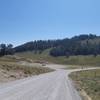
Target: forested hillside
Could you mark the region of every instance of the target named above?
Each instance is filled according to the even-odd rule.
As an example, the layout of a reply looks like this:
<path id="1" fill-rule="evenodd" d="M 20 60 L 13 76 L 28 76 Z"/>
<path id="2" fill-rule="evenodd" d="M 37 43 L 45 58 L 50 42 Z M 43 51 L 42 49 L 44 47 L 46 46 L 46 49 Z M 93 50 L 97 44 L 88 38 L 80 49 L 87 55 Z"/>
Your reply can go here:
<path id="1" fill-rule="evenodd" d="M 61 56 L 65 56 L 69 57 L 71 55 L 91 55 L 91 54 L 95 56 L 98 54 L 100 54 L 100 36 L 92 35 L 94 34 L 90 34 L 88 35 L 83 35 L 75 36 L 69 39 L 69 38 L 62 39 L 56 40 L 46 40 L 46 41 L 44 40 L 32 41 L 16 47 L 14 49 L 15 52 L 21 52 L 30 51 L 34 51 L 34 53 L 41 53 L 45 50 L 51 48 L 49 54 L 52 56 L 56 56 L 54 57 Z"/>

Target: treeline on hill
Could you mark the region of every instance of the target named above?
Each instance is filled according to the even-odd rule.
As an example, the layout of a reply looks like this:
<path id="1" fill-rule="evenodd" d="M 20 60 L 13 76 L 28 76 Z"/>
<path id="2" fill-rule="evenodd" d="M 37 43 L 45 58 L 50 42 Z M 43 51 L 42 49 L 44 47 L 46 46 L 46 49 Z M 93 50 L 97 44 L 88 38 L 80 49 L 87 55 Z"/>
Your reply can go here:
<path id="1" fill-rule="evenodd" d="M 13 45 L 11 44 L 5 45 L 7 44 L 0 44 L 0 56 L 9 55 L 15 54 L 14 53 Z"/>
<path id="2" fill-rule="evenodd" d="M 36 54 L 37 52 L 41 53 L 45 50 L 49 48 L 55 47 L 55 42 L 57 41 L 53 40 L 55 41 L 51 40 L 46 41 L 40 40 L 36 41 L 32 41 L 19 46 L 14 48 L 15 52 L 21 52 L 30 51 L 34 51 Z"/>
<path id="3" fill-rule="evenodd" d="M 34 53 L 42 53 L 44 50 L 49 49 L 50 49 L 49 55 L 50 54 L 52 56 L 56 56 L 54 57 L 60 56 L 64 56 L 69 57 L 71 55 L 92 55 L 96 56 L 96 55 L 100 54 L 100 36 L 95 36 L 97 35 L 88 34 L 90 35 L 83 35 L 72 37 L 71 39 L 65 38 L 66 39 L 53 40 L 49 40 L 45 41 L 41 40 L 36 41 L 32 41 L 16 47 L 14 49 L 12 44 L 5 45 L 7 44 L 0 44 L 0 56 L 9 55 L 9 54 L 11 55 L 15 53 L 16 52 L 34 51 Z"/>
<path id="4" fill-rule="evenodd" d="M 32 51 L 34 51 L 34 53 L 42 53 L 44 50 L 49 49 L 50 49 L 49 55 L 50 54 L 52 56 L 56 56 L 54 57 L 61 56 L 65 56 L 69 57 L 71 55 L 92 55 L 90 54 L 97 56 L 95 55 L 100 54 L 100 37 L 92 34 L 88 34 L 90 35 L 83 35 L 72 37 L 71 39 L 67 38 L 58 40 L 49 40 L 45 41 L 41 40 L 29 42 L 27 43 L 14 48 L 14 51 L 17 52 Z"/>

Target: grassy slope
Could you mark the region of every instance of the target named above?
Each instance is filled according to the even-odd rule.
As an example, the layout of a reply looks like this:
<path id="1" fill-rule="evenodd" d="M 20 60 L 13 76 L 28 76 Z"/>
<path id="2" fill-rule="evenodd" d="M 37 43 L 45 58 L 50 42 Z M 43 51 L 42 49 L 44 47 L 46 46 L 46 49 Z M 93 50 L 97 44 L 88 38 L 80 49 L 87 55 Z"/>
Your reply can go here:
<path id="1" fill-rule="evenodd" d="M 99 70 L 97 69 L 98 70 L 85 71 L 77 72 L 73 72 L 70 76 L 75 82 L 77 84 L 77 88 L 80 90 L 82 90 L 82 89 L 86 91 L 86 92 L 92 99 L 93 100 L 100 100 L 100 68 Z"/>
<path id="2" fill-rule="evenodd" d="M 8 82 L 14 80 L 19 79 L 33 75 L 38 75 L 44 73 L 45 73 L 49 72 L 54 71 L 48 68 L 44 68 L 39 66 L 38 68 L 38 65 L 34 65 L 31 67 L 30 68 L 27 64 L 27 66 L 22 65 L 18 65 L 20 64 L 15 62 L 24 61 L 22 60 L 28 61 L 19 57 L 17 60 L 15 56 L 3 56 L 5 57 L 1 57 L 0 60 L 0 83 L 4 82 Z"/>
<path id="3" fill-rule="evenodd" d="M 25 74 L 28 75 L 36 75 L 48 72 L 52 71 L 52 70 L 48 68 L 38 67 L 39 66 L 29 67 L 24 65 L 20 65 L 15 63 L 10 62 L 12 63 L 8 62 L 1 62 L 0 60 L 0 69 L 7 71 L 18 71 L 16 70 L 21 71 Z"/>
<path id="4" fill-rule="evenodd" d="M 63 57 L 53 57 L 48 54 L 49 50 L 44 51 L 42 54 L 34 54 L 34 52 L 29 52 L 17 53 L 16 55 L 27 58 L 30 58 L 35 61 L 38 60 L 42 60 L 54 63 L 60 64 L 75 65 L 86 65 L 99 66 L 100 64 L 100 56 L 95 57 L 93 56 L 70 56 L 69 58 Z"/>
<path id="5" fill-rule="evenodd" d="M 27 61 L 27 58 L 20 57 L 16 56 L 12 56 L 8 55 L 9 56 L 0 57 L 0 67 L 1 69 L 10 71 L 13 70 L 13 71 L 16 70 L 14 71 L 18 70 L 22 70 L 24 73 L 28 74 L 32 75 L 30 74 L 36 74 L 34 75 L 44 73 L 50 71 L 52 70 L 48 68 L 39 67 L 41 66 L 38 67 L 38 65 L 33 66 L 35 65 L 32 66 L 34 67 L 28 67 L 28 64 L 27 66 L 21 65 L 18 63 L 17 62 L 23 61 Z"/>

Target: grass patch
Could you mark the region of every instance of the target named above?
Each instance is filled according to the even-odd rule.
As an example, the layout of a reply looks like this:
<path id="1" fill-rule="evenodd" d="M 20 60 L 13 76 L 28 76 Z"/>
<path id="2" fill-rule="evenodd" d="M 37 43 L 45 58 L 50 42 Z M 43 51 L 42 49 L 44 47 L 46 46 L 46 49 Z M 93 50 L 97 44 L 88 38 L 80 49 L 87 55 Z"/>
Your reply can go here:
<path id="1" fill-rule="evenodd" d="M 70 73 L 70 77 L 74 80 L 78 90 L 82 90 L 82 89 L 86 91 L 86 92 L 92 99 L 93 100 L 100 100 L 100 69 L 95 69 L 97 70 L 90 70 L 86 71 L 74 72 L 71 74 Z"/>
<path id="2" fill-rule="evenodd" d="M 40 60 L 41 61 L 45 61 L 58 64 L 71 65 L 82 65 L 87 66 L 85 65 L 92 66 L 100 66 L 100 55 L 96 56 L 98 57 L 91 56 L 93 55 L 87 56 L 70 56 L 69 58 L 65 57 L 53 57 L 49 55 L 49 50 L 45 50 L 43 53 L 39 54 L 34 54 L 34 52 L 27 52 L 19 53 L 15 54 L 21 57 L 28 58 L 29 58 L 33 60 L 34 61 Z"/>
<path id="3" fill-rule="evenodd" d="M 18 62 L 23 61 L 24 61 L 28 63 L 32 62 L 31 61 L 30 59 L 16 56 L 15 55 L 11 56 L 10 55 L 8 56 L 0 57 L 0 83 L 5 83 L 11 81 L 13 81 L 18 79 L 22 79 L 22 78 L 30 76 L 37 75 L 44 73 L 50 72 L 53 71 L 52 69 L 40 66 L 37 64 L 33 64 L 32 66 L 28 65 L 30 66 L 27 65 L 29 64 L 23 65 Z"/>
<path id="4" fill-rule="evenodd" d="M 29 75 L 38 75 L 44 73 L 45 73 L 49 72 L 54 71 L 48 68 L 39 67 L 35 66 L 37 67 L 33 66 L 35 67 L 30 67 L 22 65 L 19 65 L 14 63 L 10 63 L 6 62 L 7 63 L 1 62 L 0 63 L 0 69 L 7 71 L 17 71 L 18 70 L 24 72 L 24 74 Z"/>
<path id="5" fill-rule="evenodd" d="M 2 57 L 0 57 L 0 61 L 3 62 L 15 62 L 24 61 L 31 62 L 31 59 L 25 58 L 26 57 L 21 57 L 14 55 L 6 55 Z"/>
<path id="6" fill-rule="evenodd" d="M 62 69 L 66 69 L 64 70 L 69 69 L 80 69 L 85 68 L 89 68 L 91 66 L 86 66 L 74 65 L 66 65 L 68 66 Z"/>

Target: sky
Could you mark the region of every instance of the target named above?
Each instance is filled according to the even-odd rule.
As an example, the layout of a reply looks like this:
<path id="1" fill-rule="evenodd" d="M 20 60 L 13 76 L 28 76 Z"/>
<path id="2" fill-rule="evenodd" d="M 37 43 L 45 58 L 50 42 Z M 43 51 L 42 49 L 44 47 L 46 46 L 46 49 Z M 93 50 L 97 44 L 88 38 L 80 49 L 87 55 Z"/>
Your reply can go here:
<path id="1" fill-rule="evenodd" d="M 30 41 L 34 40 L 38 40 L 43 39 L 41 40 L 54 39 L 60 39 L 68 37 L 70 38 L 70 37 L 81 34 L 87 34 L 91 33 L 93 34 L 100 35 L 100 0 L 0 0 L 0 43 L 7 43 L 5 44 L 11 43 L 15 45 L 15 46 Z"/>

